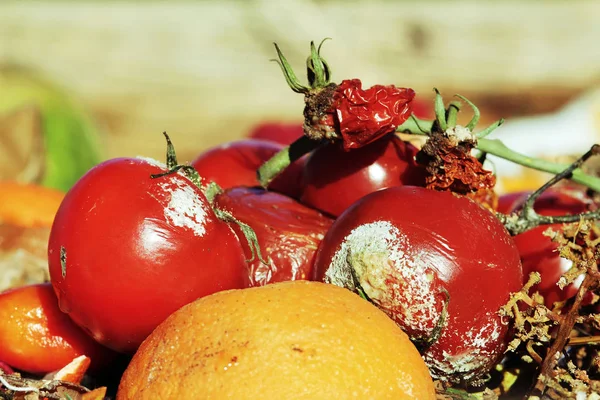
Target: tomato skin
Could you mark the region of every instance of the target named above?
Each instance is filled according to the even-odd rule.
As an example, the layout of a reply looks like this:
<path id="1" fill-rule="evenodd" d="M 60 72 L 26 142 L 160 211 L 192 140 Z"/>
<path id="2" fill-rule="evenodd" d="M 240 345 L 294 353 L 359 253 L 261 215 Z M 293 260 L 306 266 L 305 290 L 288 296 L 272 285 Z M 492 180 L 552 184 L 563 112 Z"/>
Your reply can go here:
<path id="1" fill-rule="evenodd" d="M 223 188 L 230 188 L 240 186 L 260 186 L 257 177 L 257 169 L 267 160 L 285 147 L 280 144 L 260 139 L 246 139 L 225 143 L 207 150 L 197 157 L 192 164 L 206 182 L 214 182 Z M 270 184 L 269 189 L 296 198 L 300 195 L 302 188 L 302 172 L 304 157 L 292 164 Z"/>
<path id="2" fill-rule="evenodd" d="M 342 145 L 338 143 L 333 143 L 317 148 L 309 157 L 304 167 L 304 188 L 300 198 L 301 202 L 334 217 L 339 215 L 353 203 L 362 197 L 377 190 L 393 186 L 406 185 L 423 186 L 425 182 L 425 172 L 423 168 L 417 165 L 414 159 L 418 149 L 411 144 L 403 141 L 394 134 L 389 134 L 378 140 L 359 149 L 344 151 Z"/>
<path id="3" fill-rule="evenodd" d="M 295 123 L 273 122 L 270 121 L 261 123 L 254 127 L 248 134 L 248 138 L 253 139 L 267 140 L 284 145 L 289 145 L 304 135 L 302 123 Z"/>
<path id="4" fill-rule="evenodd" d="M 84 332 L 65 314 L 59 309 L 57 299 L 51 285 L 47 283 L 22 286 L 5 291 L 0 294 L 0 359 L 12 367 L 22 371 L 37 374 L 46 374 L 60 369 L 68 364 L 76 357 L 83 355 L 90 357 L 93 367 L 97 369 L 113 359 L 115 354 L 111 351 L 97 343 Z M 4 364 L 0 361 L 0 370 Z"/>
<path id="5" fill-rule="evenodd" d="M 531 192 L 529 191 L 521 191 L 517 192 L 513 192 L 504 194 L 499 196 L 496 211 L 501 212 L 499 213 L 509 214 L 516 210 L 519 206 L 523 204 L 527 197 Z"/>
<path id="6" fill-rule="evenodd" d="M 315 260 L 314 279 L 340 285 L 355 290 L 357 278 L 370 300 L 389 315 L 413 340 L 422 341 L 424 333 L 434 335 L 436 324 L 443 323 L 441 334 L 422 354 L 434 377 L 453 382 L 478 380 L 501 357 L 508 341 L 508 327 L 496 312 L 509 300 L 510 293 L 521 290 L 522 272 L 517 249 L 508 232 L 495 216 L 474 201 L 448 192 L 439 192 L 417 187 L 402 186 L 380 190 L 364 197 L 349 208 L 336 220 L 321 243 Z M 446 290 L 448 295 L 446 323 L 441 319 Z M 352 268 L 357 277 L 352 277 Z"/>
<path id="7" fill-rule="evenodd" d="M 60 308 L 99 342 L 115 350 L 126 353 L 134 352 L 147 335 L 171 313 L 191 301 L 218 291 L 248 286 L 247 271 L 241 245 L 228 225 L 218 220 L 201 191 L 189 180 L 179 173 L 153 179 L 149 175 L 164 172 L 164 167 L 144 159 L 118 158 L 99 164 L 82 177 L 67 194 L 58 211 L 51 232 L 48 252 L 51 281 L 59 300 Z"/>
<path id="8" fill-rule="evenodd" d="M 317 211 L 307 207 L 292 199 L 281 194 L 256 188 L 239 187 L 226 190 L 216 197 L 215 204 L 220 208 L 231 212 L 236 218 L 250 226 L 255 232 L 259 241 L 263 258 L 268 261 L 270 265 L 264 265 L 257 257 L 249 264 L 250 270 L 250 279 L 252 286 L 260 286 L 276 282 L 294 280 L 307 280 L 311 278 L 314 256 L 319 244 L 333 221 Z M 239 227 L 233 226 L 246 252 L 246 257 L 250 259 L 252 254 Z"/>
<path id="9" fill-rule="evenodd" d="M 572 262 L 559 256 L 558 245 L 543 233 L 549 228 L 557 230 L 562 229 L 562 224 L 551 224 L 537 227 L 513 237 L 520 254 L 524 275 L 524 283 L 528 280 L 529 274 L 533 272 L 539 272 L 541 276 L 540 284 L 533 286 L 531 292 L 539 291 L 544 298 L 545 305 L 551 308 L 554 302 L 567 300 L 575 295 L 579 285 L 571 284 L 561 290 L 557 284 L 558 280 L 572 266 Z M 549 188 L 534 203 L 534 210 L 541 215 L 554 216 L 580 213 L 590 211 L 594 202 L 581 190 L 565 187 Z M 506 213 L 516 212 L 523 206 L 530 192 L 526 191 L 502 196 L 501 201 L 507 205 L 503 207 Z"/>

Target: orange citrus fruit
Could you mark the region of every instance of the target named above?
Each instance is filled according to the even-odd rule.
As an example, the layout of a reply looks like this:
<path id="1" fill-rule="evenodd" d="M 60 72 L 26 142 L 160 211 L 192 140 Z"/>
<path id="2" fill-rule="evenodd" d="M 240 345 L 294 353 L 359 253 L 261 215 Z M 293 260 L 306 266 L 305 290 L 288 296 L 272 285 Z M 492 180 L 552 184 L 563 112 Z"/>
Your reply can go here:
<path id="1" fill-rule="evenodd" d="M 10 181 L 0 181 L 0 291 L 7 289 L 24 285 L 43 282 L 49 280 L 47 254 L 47 247 L 51 226 L 58 208 L 64 196 L 63 192 L 31 184 L 27 184 Z"/>
<path id="2" fill-rule="evenodd" d="M 32 184 L 28 184 L 9 181 L 0 181 L 0 222 L 23 227 L 32 227 L 39 226 L 50 227 L 60 204 L 65 194 L 57 190 Z"/>
<path id="3" fill-rule="evenodd" d="M 418 352 L 406 335 L 382 312 L 365 300 L 345 289 L 318 282 L 294 281 L 273 284 L 261 287 L 220 292 L 200 299 L 181 308 L 169 317 L 143 342 L 122 377 L 116 400 L 171 399 L 335 399 L 361 398 L 376 399 L 435 399 L 435 391 L 429 372 Z"/>
<path id="4" fill-rule="evenodd" d="M 59 309 L 58 302 L 51 285 L 47 283 L 42 283 L 15 288 L 0 293 L 0 360 L 14 368 L 23 371 L 32 373 L 43 374 L 58 370 L 70 363 L 73 359 L 81 355 L 86 355 L 91 359 L 92 365 L 97 366 L 104 364 L 114 357 L 112 352 L 98 344 L 80 328 L 73 323 L 68 316 Z"/>

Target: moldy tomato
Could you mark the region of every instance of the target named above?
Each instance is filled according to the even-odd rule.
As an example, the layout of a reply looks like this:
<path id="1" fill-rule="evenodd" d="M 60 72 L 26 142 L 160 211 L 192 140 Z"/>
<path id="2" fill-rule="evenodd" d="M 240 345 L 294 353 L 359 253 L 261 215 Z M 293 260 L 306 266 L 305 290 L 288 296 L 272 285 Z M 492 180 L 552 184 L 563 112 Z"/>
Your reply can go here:
<path id="1" fill-rule="evenodd" d="M 300 200 L 305 204 L 333 216 L 338 216 L 349 206 L 362 197 L 370 193 L 387 187 L 404 185 L 423 186 L 425 182 L 425 170 L 416 164 L 415 156 L 419 149 L 409 143 L 403 141 L 392 133 L 363 147 L 349 151 L 345 151 L 341 143 L 331 143 L 317 148 L 308 158 L 304 167 L 304 186 Z"/>
<path id="2" fill-rule="evenodd" d="M 405 186 L 380 190 L 364 197 L 349 208 L 336 220 L 320 245 L 315 262 L 315 279 L 346 287 L 362 294 L 390 316 L 422 350 L 422 354 L 434 378 L 454 382 L 477 382 L 501 357 L 507 345 L 509 325 L 499 316 L 498 311 L 509 299 L 511 293 L 521 289 L 522 272 L 517 249 L 505 228 L 494 215 L 472 200 L 447 192 L 439 192 L 423 188 Z"/>
<path id="3" fill-rule="evenodd" d="M 315 254 L 319 244 L 333 221 L 317 211 L 307 207 L 288 197 L 281 194 L 257 188 L 248 188 L 240 187 L 226 190 L 215 197 L 215 205 L 220 209 L 230 212 L 235 218 L 251 227 L 257 235 L 263 258 L 268 261 L 268 265 L 263 264 L 256 256 L 250 264 L 250 281 L 253 286 L 257 286 L 275 282 L 291 280 L 305 280 L 310 279 Z M 232 225 L 246 251 L 247 258 L 251 257 L 252 253 L 239 226 Z"/>
<path id="4" fill-rule="evenodd" d="M 248 274 L 242 248 L 235 234 L 227 224 L 217 219 L 207 199 L 197 186 L 182 173 L 175 173 L 155 178 L 150 175 L 167 172 L 165 166 L 151 160 L 128 158 L 118 158 L 101 163 L 85 174 L 67 194 L 58 211 L 51 232 L 48 251 L 51 281 L 59 300 L 60 308 L 99 342 L 120 352 L 134 352 L 150 332 L 171 313 L 191 301 L 218 291 L 248 286 Z"/>

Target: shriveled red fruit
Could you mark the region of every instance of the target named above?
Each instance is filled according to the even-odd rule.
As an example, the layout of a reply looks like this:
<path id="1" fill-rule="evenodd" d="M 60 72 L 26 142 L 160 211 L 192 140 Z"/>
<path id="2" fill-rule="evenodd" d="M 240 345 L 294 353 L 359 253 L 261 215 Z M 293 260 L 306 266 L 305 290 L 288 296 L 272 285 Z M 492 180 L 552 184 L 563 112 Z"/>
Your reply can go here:
<path id="1" fill-rule="evenodd" d="M 557 230 L 562 229 L 562 224 L 551 224 L 537 227 L 517 235 L 513 238 L 519 251 L 523 267 L 524 281 L 527 281 L 529 274 L 533 272 L 540 272 L 541 282 L 531 288 L 532 292 L 537 291 L 543 296 L 546 306 L 551 307 L 554 302 L 567 300 L 575 295 L 580 283 L 570 284 L 562 290 L 557 284 L 561 276 L 571 268 L 572 261 L 562 258 L 558 252 L 558 245 L 543 233 L 549 228 Z M 577 214 L 598 208 L 593 201 L 582 189 L 573 187 L 557 187 L 548 189 L 534 202 L 534 210 L 541 215 L 553 216 L 573 214 Z M 501 197 L 502 208 L 509 214 L 522 208 L 530 192 L 520 192 L 515 194 L 508 194 Z"/>
<path id="2" fill-rule="evenodd" d="M 150 175 L 167 172 L 165 166 L 152 160 L 133 158 L 119 158 L 106 161 L 93 168 L 79 180 L 67 194 L 58 211 L 51 232 L 48 252 L 50 276 L 62 310 L 99 342 L 113 349 L 127 353 L 133 352 L 152 330 L 174 311 L 193 300 L 218 291 L 248 286 L 246 265 L 242 247 L 229 225 L 218 219 L 202 191 L 182 171 L 154 178 Z"/>
<path id="3" fill-rule="evenodd" d="M 308 82 L 308 86 L 301 84 L 277 44 L 275 45 L 278 56 L 278 62 L 290 87 L 295 92 L 305 95 L 304 122 L 303 129 L 305 136 L 316 141 L 326 140 L 341 141 L 345 150 L 360 148 L 392 132 L 411 116 L 411 103 L 416 94 L 412 88 L 398 87 L 394 85 L 376 85 L 363 89 L 361 79 L 346 79 L 337 84 L 331 82 L 331 69 L 320 53 L 322 42 L 318 47 L 311 41 L 311 54 L 306 61 Z"/>
<path id="4" fill-rule="evenodd" d="M 263 264 L 256 256 L 249 264 L 250 270 L 250 281 L 253 286 L 261 286 L 269 283 L 292 280 L 306 280 L 310 278 L 315 254 L 319 244 L 333 221 L 315 210 L 307 207 L 288 197 L 280 194 L 256 188 L 247 188 L 242 187 L 227 189 L 216 197 L 215 202 L 216 206 L 233 214 L 236 218 L 250 226 L 256 234 L 259 242 L 263 258 L 267 261 L 268 265 Z M 247 243 L 244 234 L 238 226 L 233 227 L 245 249 L 247 258 L 253 256 Z"/>
<path id="5" fill-rule="evenodd" d="M 217 183 L 221 188 L 228 188 L 240 186 L 259 186 L 256 174 L 257 169 L 267 160 L 285 147 L 281 144 L 259 139 L 244 139 L 225 143 L 202 152 L 191 164 L 205 181 Z M 304 159 L 299 159 L 291 165 L 269 185 L 269 189 L 292 197 L 297 198 L 302 190 L 302 171 Z"/>
<path id="6" fill-rule="evenodd" d="M 335 221 L 322 242 L 315 261 L 314 278 L 361 292 L 395 321 L 420 348 L 434 378 L 452 382 L 477 382 L 501 357 L 507 345 L 509 326 L 498 314 L 499 309 L 508 301 L 511 293 L 521 289 L 522 273 L 518 251 L 508 232 L 495 216 L 473 200 L 446 192 L 439 192 L 423 188 L 405 186 L 385 189 L 366 196 L 349 208 Z"/>
<path id="7" fill-rule="evenodd" d="M 331 106 L 334 117 L 336 131 L 338 130 L 345 150 L 359 148 L 368 144 L 395 130 L 399 126 L 408 119 L 411 113 L 411 102 L 415 95 L 414 89 L 397 87 L 393 85 L 375 85 L 367 89 L 362 89 L 362 83 L 358 78 L 357 79 L 343 80 L 335 90 Z"/>
<path id="8" fill-rule="evenodd" d="M 423 168 L 417 165 L 414 159 L 418 149 L 411 144 L 403 141 L 394 134 L 390 134 L 364 147 L 350 151 L 345 151 L 340 143 L 333 143 L 317 148 L 309 157 L 304 167 L 304 186 L 300 201 L 305 204 L 333 216 L 338 216 L 349 206 L 362 197 L 374 191 L 393 186 L 408 185 L 423 186 L 425 182 L 425 172 Z"/>
<path id="9" fill-rule="evenodd" d="M 292 143 L 304 134 L 302 123 L 265 122 L 256 126 L 249 132 L 248 137 L 251 139 L 267 140 L 284 145 L 288 145 Z"/>

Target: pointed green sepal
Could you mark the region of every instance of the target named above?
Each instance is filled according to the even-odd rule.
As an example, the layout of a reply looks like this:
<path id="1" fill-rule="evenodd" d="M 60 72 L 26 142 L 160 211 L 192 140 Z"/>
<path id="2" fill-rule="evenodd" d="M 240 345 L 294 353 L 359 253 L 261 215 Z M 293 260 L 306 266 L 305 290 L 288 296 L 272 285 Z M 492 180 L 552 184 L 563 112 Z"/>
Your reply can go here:
<path id="1" fill-rule="evenodd" d="M 308 87 L 301 84 L 298 79 L 291 66 L 276 43 L 274 43 L 278 56 L 279 60 L 271 60 L 277 62 L 281 69 L 288 84 L 293 91 L 297 93 L 305 93 L 309 91 Z"/>

